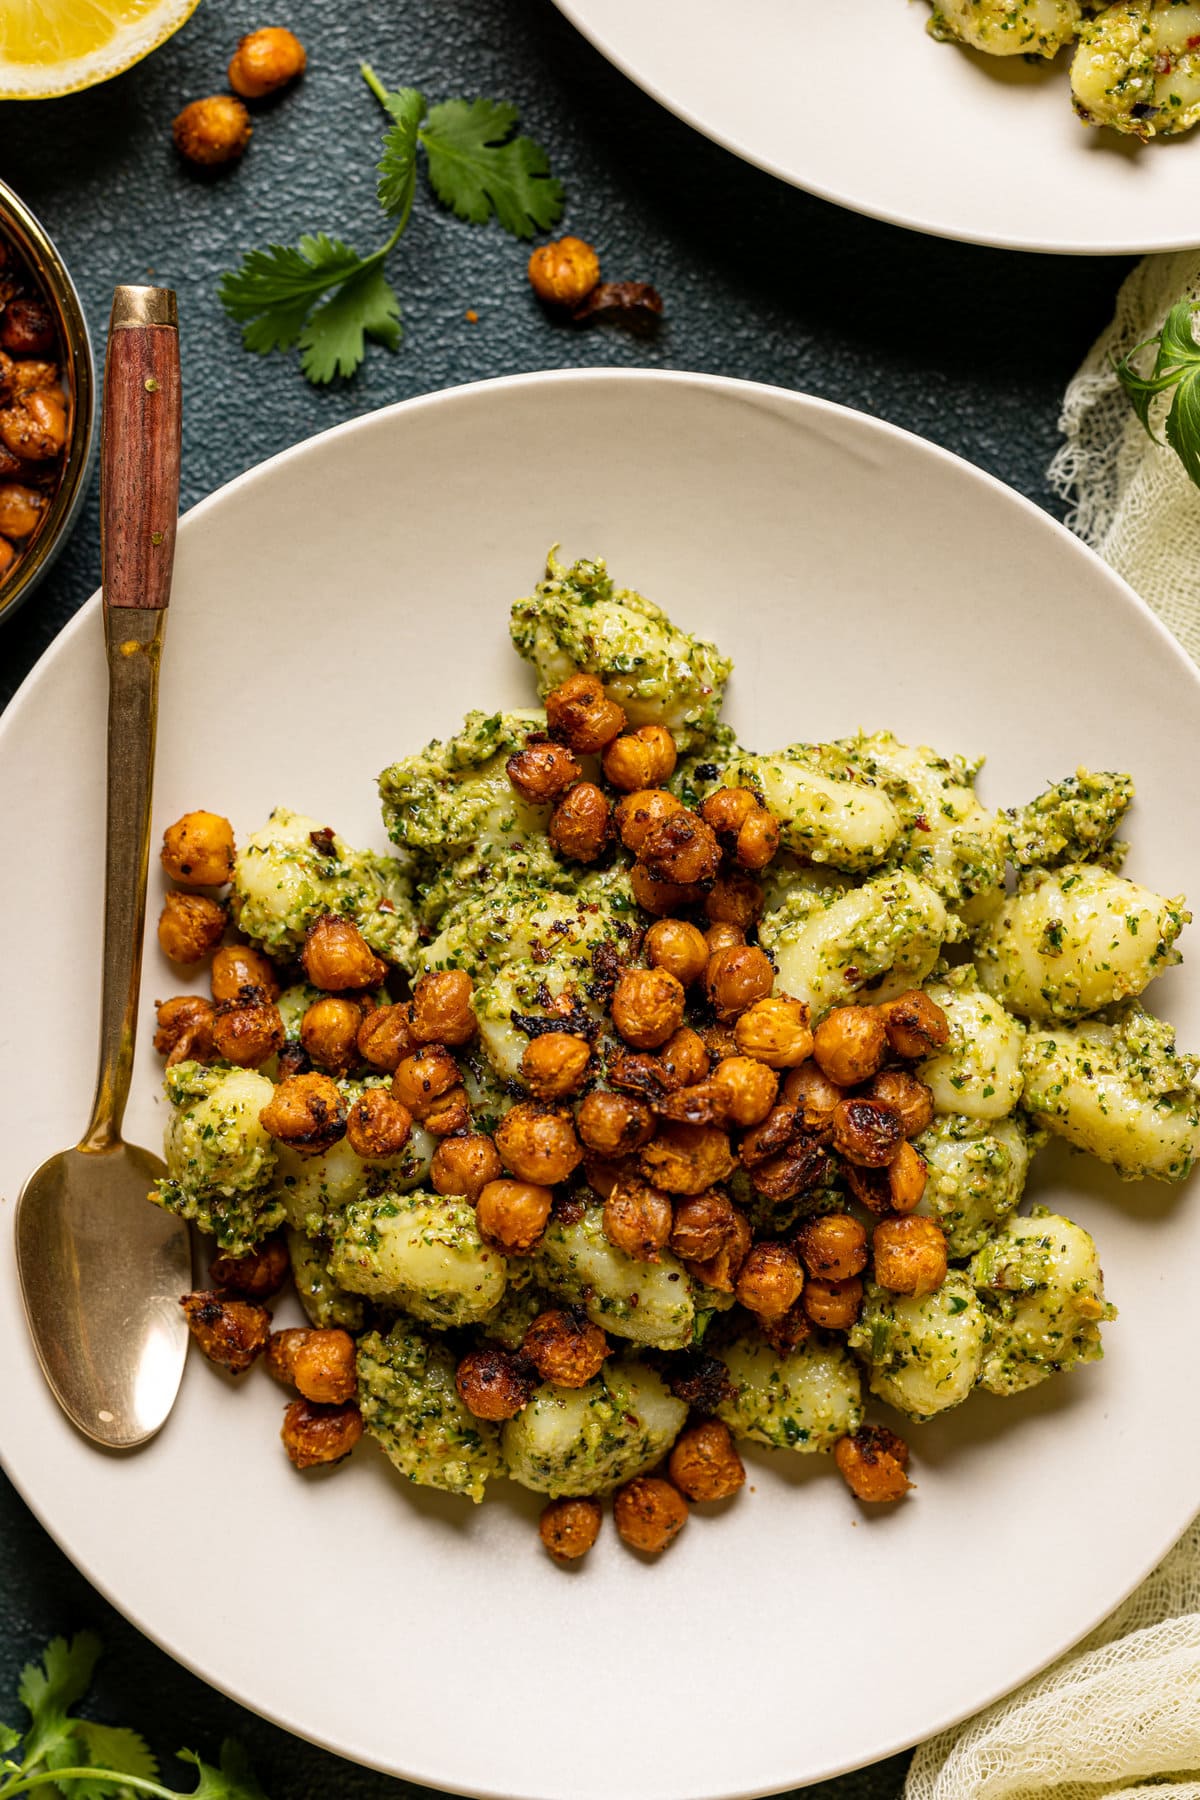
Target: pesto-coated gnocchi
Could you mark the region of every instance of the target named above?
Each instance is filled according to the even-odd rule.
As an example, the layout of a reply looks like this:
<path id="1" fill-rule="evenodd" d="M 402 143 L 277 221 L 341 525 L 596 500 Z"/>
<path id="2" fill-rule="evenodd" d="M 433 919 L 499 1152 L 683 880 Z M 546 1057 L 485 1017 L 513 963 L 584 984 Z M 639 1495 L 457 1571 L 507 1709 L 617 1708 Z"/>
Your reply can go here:
<path id="1" fill-rule="evenodd" d="M 400 1319 L 386 1335 L 374 1331 L 359 1340 L 357 1366 L 359 1403 L 366 1431 L 378 1441 L 392 1464 L 415 1485 L 438 1488 L 480 1503 L 488 1480 L 504 1472 L 497 1425 L 472 1416 L 455 1390 L 455 1356 L 441 1342 Z"/>
<path id="2" fill-rule="evenodd" d="M 808 1453 L 830 1449 L 839 1438 L 857 1429 L 862 1419 L 861 1381 L 854 1361 L 839 1344 L 805 1341 L 783 1357 L 759 1338 L 743 1337 L 716 1352 L 727 1370 L 733 1391 L 717 1408 L 718 1415 L 735 1435 L 770 1447 Z"/>
<path id="3" fill-rule="evenodd" d="M 286 1210 L 270 1184 L 277 1160 L 274 1142 L 259 1121 L 259 1112 L 272 1098 L 272 1082 L 255 1070 L 183 1061 L 166 1071 L 166 1095 L 171 1108 L 165 1131 L 164 1152 L 168 1175 L 151 1189 L 151 1199 L 213 1235 L 222 1249 L 239 1255 L 283 1222 Z"/>
<path id="4" fill-rule="evenodd" d="M 687 1405 L 673 1397 L 653 1370 L 637 1362 L 615 1362 L 581 1388 L 566 1388 L 546 1382 L 537 1387 L 522 1412 L 503 1427 L 502 1445 L 507 1473 L 523 1486 L 551 1496 L 603 1494 L 658 1461 L 674 1441 L 687 1417 Z"/>
<path id="5" fill-rule="evenodd" d="M 935 1292 L 918 1296 L 896 1294 L 873 1283 L 868 1286 L 865 1305 L 847 1340 L 863 1359 L 871 1392 L 913 1419 L 926 1420 L 965 1401 L 980 1375 L 984 1356 L 985 1318 L 970 1279 L 962 1270 L 952 1270 Z"/>
<path id="6" fill-rule="evenodd" d="M 1014 1393 L 1044 1381 L 1049 1375 L 1101 1357 L 1100 1323 L 1115 1316 L 1115 1309 L 1105 1298 L 1102 1273 L 1093 1240 L 1083 1228 L 1040 1207 L 1029 1217 L 1015 1217 L 973 1260 L 970 1274 L 986 1319 L 980 1384 L 998 1394 Z"/>
<path id="7" fill-rule="evenodd" d="M 1021 1058 L 1026 1029 L 1003 1005 L 980 987 L 974 968 L 967 964 L 950 971 L 944 980 L 927 984 L 926 992 L 949 1019 L 950 1035 L 945 1049 L 925 1059 L 918 1067 L 918 1076 L 932 1091 L 937 1112 L 987 1120 L 1001 1119 L 1011 1112 L 1021 1099 L 1023 1080 Z"/>
<path id="8" fill-rule="evenodd" d="M 1074 38 L 1082 17 L 1079 0 L 937 0 L 929 28 L 934 37 L 954 38 L 978 50 L 998 56 L 1035 55 L 1050 58 Z"/>
<path id="9" fill-rule="evenodd" d="M 352 918 L 375 953 L 405 968 L 411 967 L 417 936 L 410 884 L 397 861 L 365 851 L 354 850 L 317 820 L 280 807 L 274 810 L 265 825 L 249 837 L 235 860 L 231 904 L 234 917 L 241 930 L 270 955 L 286 959 L 300 953 L 309 926 L 326 913 Z"/>
<path id="10" fill-rule="evenodd" d="M 901 831 L 900 817 L 888 794 L 880 787 L 859 779 L 848 766 L 823 768 L 818 750 L 799 744 L 771 755 L 741 755 L 729 770 L 730 781 L 756 790 L 779 822 L 781 839 L 785 847 L 815 864 L 849 872 L 863 872 L 879 866 L 886 859 Z"/>
<path id="11" fill-rule="evenodd" d="M 1019 1112 L 1002 1119 L 978 1119 L 954 1114 L 940 1115 L 913 1142 L 927 1165 L 927 1183 L 915 1212 L 936 1219 L 946 1235 L 948 1252 L 952 1259 L 973 1255 L 1020 1203 L 1033 1151 L 1044 1141 L 1044 1132 L 1031 1130 L 1027 1118 Z"/>
<path id="12" fill-rule="evenodd" d="M 760 940 L 776 961 L 776 989 L 803 1001 L 816 1019 L 834 1007 L 862 1000 L 882 1001 L 922 982 L 933 969 L 949 929 L 946 907 L 934 887 L 902 869 L 866 879 L 860 886 L 816 885 L 803 878 L 790 885 L 760 923 Z"/>
<path id="13" fill-rule="evenodd" d="M 503 1298 L 507 1277 L 506 1258 L 480 1238 L 473 1207 L 463 1198 L 418 1192 L 401 1195 L 389 1193 L 347 1204 L 334 1226 L 329 1270 L 334 1282 L 351 1292 L 367 1295 L 427 1323 L 446 1328 L 476 1323 L 486 1318 Z"/>
<path id="14" fill-rule="evenodd" d="M 542 1238 L 534 1262 L 536 1281 L 557 1298 L 581 1305 L 591 1321 L 616 1336 L 659 1350 L 682 1349 L 692 1342 L 698 1311 L 729 1308 L 733 1297 L 698 1287 L 675 1257 L 664 1249 L 655 1263 L 637 1261 L 609 1241 L 604 1229 L 602 1208 L 594 1204 L 575 1223 L 552 1222 Z"/>

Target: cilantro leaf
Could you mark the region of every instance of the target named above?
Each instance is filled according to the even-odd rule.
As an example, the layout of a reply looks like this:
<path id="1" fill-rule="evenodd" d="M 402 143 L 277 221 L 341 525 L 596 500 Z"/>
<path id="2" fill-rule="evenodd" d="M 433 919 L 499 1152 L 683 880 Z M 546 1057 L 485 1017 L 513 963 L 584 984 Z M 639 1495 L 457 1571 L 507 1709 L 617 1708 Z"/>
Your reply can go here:
<path id="1" fill-rule="evenodd" d="M 142 1736 L 131 1728 L 110 1726 L 80 1719 L 73 1721 L 73 1732 L 81 1745 L 88 1763 L 109 1772 L 153 1781 L 159 1777 L 158 1763 Z"/>
<path id="2" fill-rule="evenodd" d="M 517 109 L 512 104 L 478 98 L 472 101 L 452 99 L 432 108 L 418 136 L 427 153 L 430 182 L 438 198 L 460 218 L 472 223 L 485 224 L 494 212 L 501 225 L 514 236 L 527 238 L 554 225 L 562 215 L 564 200 L 562 184 L 550 175 L 548 158 L 540 146 L 527 136 L 511 137 L 517 121 Z"/>
<path id="3" fill-rule="evenodd" d="M 199 1782 L 189 1800 L 268 1800 L 257 1780 L 244 1750 L 236 1741 L 226 1739 L 221 1748 L 219 1769 L 205 1763 L 196 1753 L 185 1750 L 178 1753 L 179 1760 L 193 1764 L 199 1770 Z"/>
<path id="4" fill-rule="evenodd" d="M 317 384 L 329 383 L 335 376 L 351 376 L 364 359 L 366 335 L 395 351 L 401 338 L 399 300 L 385 277 L 382 262 L 366 263 L 329 300 L 312 314 L 300 335 L 301 367 L 308 379 Z"/>
<path id="5" fill-rule="evenodd" d="M 21 1740 L 23 1734 L 0 1722 L 0 1756 L 15 1747 Z"/>
<path id="6" fill-rule="evenodd" d="M 261 353 L 295 346 L 312 308 L 325 293 L 351 278 L 362 266 L 362 260 L 350 246 L 321 234 L 303 237 L 296 247 L 273 246 L 248 252 L 237 270 L 224 274 L 217 294 L 229 317 L 244 324 L 243 340 L 247 348 Z"/>
<path id="7" fill-rule="evenodd" d="M 411 88 L 402 88 L 393 92 L 383 92 L 382 103 L 395 122 L 385 135 L 378 170 L 377 198 L 381 207 L 386 213 L 407 218 L 415 193 L 417 166 L 418 131 L 425 109 L 425 101 L 420 92 Z"/>
<path id="8" fill-rule="evenodd" d="M 68 1709 L 78 1702 L 87 1691 L 101 1648 L 99 1639 L 91 1632 L 82 1632 L 70 1641 L 57 1637 L 47 1646 L 41 1663 L 28 1663 L 22 1671 L 18 1688 L 19 1698 L 30 1714 L 31 1722 L 24 1741 L 24 1760 L 30 1767 L 47 1760 L 57 1746 L 72 1735 L 76 1722 L 67 1719 Z"/>
<path id="9" fill-rule="evenodd" d="M 1190 479 L 1200 487 L 1200 346 L 1194 334 L 1193 323 L 1200 306 L 1184 299 L 1170 309 L 1159 334 L 1133 349 L 1115 365 L 1115 372 L 1148 435 L 1160 442 L 1154 427 L 1154 401 L 1160 396 L 1174 389 L 1165 422 L 1165 441 L 1178 455 Z M 1143 351 L 1156 346 L 1155 362 L 1149 374 L 1142 374 L 1133 362 Z"/>

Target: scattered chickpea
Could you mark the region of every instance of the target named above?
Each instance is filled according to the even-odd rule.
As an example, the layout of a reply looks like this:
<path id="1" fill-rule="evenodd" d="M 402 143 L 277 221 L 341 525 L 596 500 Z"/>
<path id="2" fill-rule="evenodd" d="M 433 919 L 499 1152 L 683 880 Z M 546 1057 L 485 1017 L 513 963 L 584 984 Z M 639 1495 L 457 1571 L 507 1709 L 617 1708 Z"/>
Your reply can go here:
<path id="1" fill-rule="evenodd" d="M 672 1226 L 672 1205 L 668 1194 L 634 1177 L 621 1177 L 606 1200 L 603 1211 L 603 1227 L 607 1241 L 637 1262 L 658 1262 L 660 1251 L 668 1244 Z"/>
<path id="2" fill-rule="evenodd" d="M 219 943 L 227 923 L 226 910 L 216 901 L 201 895 L 172 891 L 166 895 L 157 930 L 159 944 L 165 955 L 174 962 L 187 966 L 200 961 Z"/>
<path id="3" fill-rule="evenodd" d="M 732 1022 L 758 1000 L 770 994 L 774 980 L 774 970 L 765 953 L 759 947 L 742 944 L 723 949 L 710 956 L 705 975 L 706 992 L 719 1021 Z"/>
<path id="4" fill-rule="evenodd" d="M 527 1403 L 534 1386 L 529 1376 L 511 1352 L 492 1344 L 485 1344 L 466 1354 L 458 1365 L 455 1378 L 456 1389 L 465 1406 L 475 1417 L 495 1421 L 513 1418 Z"/>
<path id="5" fill-rule="evenodd" d="M 858 1500 L 870 1503 L 889 1503 L 901 1499 L 913 1485 L 906 1474 L 909 1457 L 908 1445 L 897 1434 L 885 1427 L 862 1426 L 855 1432 L 839 1440 L 834 1448 L 834 1460 L 847 1485 Z"/>
<path id="6" fill-rule="evenodd" d="M 550 1188 L 566 1179 L 582 1161 L 583 1152 L 569 1113 L 532 1102 L 519 1102 L 506 1113 L 495 1133 L 495 1145 L 506 1168 L 520 1181 Z"/>
<path id="7" fill-rule="evenodd" d="M 626 794 L 616 805 L 613 815 L 618 835 L 624 847 L 637 855 L 650 832 L 667 819 L 680 814 L 685 810 L 681 802 L 668 790 L 661 788 L 641 788 Z"/>
<path id="8" fill-rule="evenodd" d="M 357 1390 L 354 1338 L 342 1328 L 286 1328 L 271 1334 L 266 1347 L 266 1367 L 276 1378 L 295 1387 L 303 1397 L 317 1404 L 334 1405 L 353 1399 Z"/>
<path id="9" fill-rule="evenodd" d="M 569 1388 L 582 1387 L 597 1375 L 611 1351 L 603 1330 L 585 1318 L 560 1309 L 551 1309 L 538 1314 L 526 1330 L 521 1350 L 543 1380 Z"/>
<path id="10" fill-rule="evenodd" d="M 752 1234 L 748 1219 L 734 1208 L 732 1214 L 730 1234 L 723 1245 L 715 1254 L 700 1260 L 686 1259 L 686 1270 L 695 1280 L 722 1293 L 733 1293 L 739 1275 L 751 1248 Z"/>
<path id="11" fill-rule="evenodd" d="M 842 1088 L 831 1082 L 815 1061 L 809 1061 L 792 1070 L 785 1076 L 782 1088 L 782 1099 L 797 1109 L 797 1121 L 807 1133 L 822 1137 L 831 1133 L 836 1109 L 845 1096 Z"/>
<path id="12" fill-rule="evenodd" d="M 216 949 L 211 967 L 210 983 L 213 1000 L 219 1003 L 238 1001 L 247 987 L 255 989 L 268 1000 L 278 999 L 280 984 L 273 965 L 264 953 L 248 945 L 228 945 Z"/>
<path id="13" fill-rule="evenodd" d="M 627 1095 L 605 1091 L 595 1091 L 584 1098 L 578 1107 L 576 1119 L 579 1136 L 588 1149 L 602 1157 L 619 1158 L 638 1150 L 649 1141 L 655 1131 L 654 1115 L 645 1103 Z"/>
<path id="14" fill-rule="evenodd" d="M 602 761 L 603 772 L 610 785 L 626 793 L 663 786 L 674 771 L 677 759 L 675 742 L 670 732 L 662 726 L 648 725 L 617 737 L 604 750 Z"/>
<path id="15" fill-rule="evenodd" d="M 351 1149 L 365 1161 L 384 1161 L 399 1154 L 411 1135 L 413 1121 L 409 1109 L 384 1087 L 370 1087 L 363 1092 L 350 1108 L 346 1123 L 346 1136 Z"/>
<path id="16" fill-rule="evenodd" d="M 661 1049 L 659 1059 L 666 1073 L 681 1087 L 687 1087 L 703 1081 L 709 1072 L 710 1065 L 708 1053 L 698 1033 L 690 1027 L 682 1026 L 671 1035 Z"/>
<path id="17" fill-rule="evenodd" d="M 301 1020 L 299 1035 L 302 1046 L 313 1063 L 335 1075 L 348 1073 L 358 1060 L 357 1035 L 363 1019 L 363 1009 L 353 1001 L 337 995 L 325 995 L 308 1006 Z"/>
<path id="18" fill-rule="evenodd" d="M 751 1248 L 738 1275 L 734 1291 L 739 1302 L 750 1311 L 768 1318 L 779 1318 L 799 1299 L 804 1286 L 804 1275 L 798 1257 L 783 1244 L 762 1241 Z"/>
<path id="19" fill-rule="evenodd" d="M 340 1092 L 330 1076 L 317 1073 L 308 1073 L 286 1078 L 276 1086 L 272 1099 L 259 1113 L 260 1122 L 271 1136 L 303 1154 L 319 1154 L 332 1147 L 345 1134 L 346 1118 Z"/>
<path id="20" fill-rule="evenodd" d="M 394 1072 L 391 1092 L 419 1120 L 424 1120 L 442 1097 L 460 1084 L 460 1072 L 456 1061 L 442 1045 L 428 1045 L 414 1051 L 400 1061 Z"/>
<path id="21" fill-rule="evenodd" d="M 591 1046 L 585 1038 L 562 1032 L 549 1032 L 532 1039 L 523 1054 L 520 1066 L 521 1077 L 535 1099 L 546 1101 L 560 1099 L 578 1091 L 586 1077 L 591 1060 Z"/>
<path id="22" fill-rule="evenodd" d="M 335 914 L 323 914 L 309 927 L 301 957 L 306 974 L 313 985 L 327 991 L 337 991 L 378 987 L 386 977 L 386 964 L 371 951 L 356 923 L 352 920 Z"/>
<path id="23" fill-rule="evenodd" d="M 539 246 L 531 253 L 528 264 L 528 276 L 535 295 L 545 304 L 570 308 L 579 304 L 596 286 L 600 277 L 600 264 L 595 249 L 585 241 L 573 236 L 566 236 L 559 240 Z"/>
<path id="24" fill-rule="evenodd" d="M 696 926 L 681 920 L 665 918 L 656 921 L 647 931 L 643 946 L 647 959 L 653 967 L 664 969 L 686 988 L 700 979 L 706 967 L 709 951 L 703 934 Z"/>
<path id="25" fill-rule="evenodd" d="M 213 1007 L 208 1001 L 197 995 L 182 995 L 157 1004 L 156 1017 L 157 1027 L 153 1041 L 155 1050 L 166 1056 L 168 1067 L 189 1059 L 205 1062 L 213 1056 Z"/>
<path id="26" fill-rule="evenodd" d="M 551 1210 L 553 1196 L 550 1188 L 526 1182 L 499 1179 L 487 1183 L 480 1192 L 476 1205 L 476 1217 L 480 1232 L 488 1240 L 510 1254 L 523 1255 L 532 1250 L 544 1232 Z"/>
<path id="27" fill-rule="evenodd" d="M 639 906 L 654 917 L 659 917 L 676 914 L 699 902 L 703 895 L 703 888 L 655 880 L 642 863 L 635 863 L 629 870 L 630 887 Z"/>
<path id="28" fill-rule="evenodd" d="M 887 1052 L 887 1036 L 879 1010 L 871 1007 L 852 1005 L 834 1009 L 821 1020 L 814 1032 L 813 1057 L 829 1080 L 843 1086 L 853 1086 L 869 1080 L 879 1068 Z"/>
<path id="29" fill-rule="evenodd" d="M 617 981 L 610 1004 L 613 1025 L 624 1040 L 637 1049 L 654 1049 L 664 1044 L 682 1024 L 685 1001 L 684 989 L 676 978 L 660 967 L 644 970 L 626 970 Z"/>
<path id="30" fill-rule="evenodd" d="M 277 26 L 259 29 L 242 37 L 228 66 L 228 80 L 235 93 L 245 99 L 258 99 L 278 90 L 303 74 L 307 59 L 304 47 L 291 31 Z"/>
<path id="31" fill-rule="evenodd" d="M 858 1317 L 863 1295 L 863 1282 L 858 1276 L 835 1281 L 824 1277 L 810 1277 L 806 1282 L 802 1297 L 802 1304 L 809 1319 L 816 1325 L 828 1330 L 848 1330 Z"/>
<path id="32" fill-rule="evenodd" d="M 875 1279 L 881 1286 L 902 1294 L 920 1295 L 936 1291 L 946 1278 L 948 1263 L 946 1240 L 941 1228 L 934 1220 L 920 1216 L 882 1219 L 874 1228 L 872 1243 Z"/>
<path id="33" fill-rule="evenodd" d="M 761 887 L 752 877 L 738 870 L 731 870 L 719 875 L 707 892 L 704 900 L 705 914 L 711 922 L 740 925 L 744 932 L 754 924 L 763 910 L 764 898 Z"/>
<path id="34" fill-rule="evenodd" d="M 509 781 L 522 798 L 534 804 L 543 804 L 551 801 L 580 779 L 582 771 L 576 758 L 566 746 L 546 740 L 531 740 L 525 747 L 508 758 L 506 768 Z"/>
<path id="35" fill-rule="evenodd" d="M 685 1262 L 705 1262 L 714 1257 L 736 1236 L 735 1213 L 728 1196 L 716 1189 L 705 1193 L 682 1198 L 675 1207 L 672 1226 L 668 1242 L 672 1252 Z"/>
<path id="36" fill-rule="evenodd" d="M 934 1099 L 931 1090 L 907 1070 L 885 1069 L 875 1075 L 868 1090 L 868 1097 L 892 1109 L 899 1115 L 905 1138 L 915 1137 L 928 1126 L 934 1115 Z"/>
<path id="37" fill-rule="evenodd" d="M 614 1498 L 614 1520 L 619 1536 L 633 1548 L 648 1553 L 660 1553 L 676 1538 L 688 1520 L 687 1505 L 682 1495 L 669 1481 L 651 1476 L 638 1476 L 618 1489 Z"/>
<path id="38" fill-rule="evenodd" d="M 411 1010 L 409 1002 L 376 1007 L 366 1013 L 360 1026 L 357 1039 L 358 1051 L 364 1062 L 380 1071 L 394 1073 L 401 1062 L 417 1048 L 411 1027 Z"/>
<path id="39" fill-rule="evenodd" d="M 281 1235 L 265 1238 L 240 1256 L 220 1251 L 211 1260 L 209 1266 L 210 1276 L 217 1287 L 245 1298 L 259 1300 L 275 1294 L 283 1285 L 289 1271 L 289 1257 L 285 1239 Z"/>
<path id="40" fill-rule="evenodd" d="M 862 1273 L 867 1263 L 867 1232 L 863 1223 L 847 1214 L 829 1214 L 805 1221 L 796 1233 L 795 1245 L 811 1277 L 842 1283 Z"/>
<path id="41" fill-rule="evenodd" d="M 561 1562 L 574 1561 L 586 1555 L 596 1542 L 602 1522 L 602 1511 L 598 1501 L 588 1497 L 565 1497 L 549 1502 L 542 1511 L 539 1522 L 539 1534 L 542 1542 L 552 1557 Z"/>
<path id="42" fill-rule="evenodd" d="M 744 1465 L 727 1425 L 715 1419 L 707 1419 L 690 1426 L 678 1438 L 669 1456 L 668 1469 L 671 1481 L 687 1498 L 695 1502 L 711 1502 L 729 1498 L 744 1485 L 746 1477 Z"/>
<path id="43" fill-rule="evenodd" d="M 264 1350 L 270 1331 L 270 1315 L 265 1308 L 242 1300 L 228 1299 L 213 1291 L 197 1291 L 182 1297 L 180 1301 L 190 1331 L 206 1358 L 238 1374 L 244 1372 Z"/>
<path id="44" fill-rule="evenodd" d="M 797 1067 L 811 1056 L 814 1039 L 808 1023 L 808 1008 L 802 1001 L 781 995 L 765 997 L 755 1002 L 737 1020 L 733 1031 L 740 1052 L 778 1070 Z"/>
<path id="45" fill-rule="evenodd" d="M 578 754 L 597 754 L 625 729 L 626 719 L 623 709 L 607 697 L 598 677 L 580 672 L 575 674 L 549 692 L 545 701 L 548 730 L 551 736 L 563 742 Z"/>
<path id="46" fill-rule="evenodd" d="M 833 1124 L 833 1146 L 846 1160 L 867 1168 L 883 1168 L 893 1161 L 903 1140 L 900 1118 L 894 1110 L 875 1101 L 851 1096 L 839 1102 L 835 1110 Z"/>
<path id="47" fill-rule="evenodd" d="M 221 93 L 194 101 L 183 108 L 173 121 L 173 137 L 176 148 L 185 159 L 200 166 L 221 165 L 240 158 L 249 144 L 253 129 L 248 111 L 239 99 Z"/>
<path id="48" fill-rule="evenodd" d="M 229 819 L 211 812 L 200 810 L 187 813 L 168 827 L 164 833 L 161 855 L 162 866 L 169 879 L 184 887 L 217 887 L 229 881 L 233 872 L 235 849 L 233 829 Z"/>
<path id="49" fill-rule="evenodd" d="M 290 1460 L 299 1469 L 338 1462 L 348 1456 L 362 1436 L 363 1422 L 357 1403 L 349 1402 L 335 1406 L 325 1406 L 300 1398 L 290 1404 L 285 1411 L 281 1437 Z"/>
<path id="50" fill-rule="evenodd" d="M 491 1139 L 481 1134 L 447 1138 L 440 1142 L 433 1156 L 430 1168 L 431 1184 L 436 1192 L 443 1195 L 462 1195 L 474 1204 L 487 1183 L 501 1179 L 504 1167 Z"/>
<path id="51" fill-rule="evenodd" d="M 607 845 L 611 831 L 611 812 L 608 800 L 600 788 L 591 782 L 581 781 L 570 787 L 553 809 L 547 828 L 547 834 L 552 847 L 567 860 L 588 863 L 596 860 Z"/>
<path id="52" fill-rule="evenodd" d="M 877 1010 L 883 1021 L 889 1043 L 897 1055 L 910 1059 L 922 1058 L 945 1046 L 949 1037 L 949 1021 L 944 1011 L 920 990 L 908 990 L 893 1000 L 880 1005 Z"/>
<path id="53" fill-rule="evenodd" d="M 718 1103 L 726 1120 L 739 1127 L 752 1127 L 765 1119 L 775 1102 L 779 1080 L 778 1075 L 764 1063 L 747 1056 L 740 1055 L 723 1059 L 713 1071 L 710 1081 L 718 1096 Z"/>
<path id="54" fill-rule="evenodd" d="M 464 970 L 450 969 L 428 973 L 419 979 L 414 989 L 411 1004 L 410 1027 L 412 1036 L 418 1044 L 435 1043 L 456 1047 L 465 1044 L 475 1035 L 477 1024 L 472 1005 L 473 981 Z"/>
<path id="55" fill-rule="evenodd" d="M 720 866 L 720 850 L 715 835 L 703 819 L 682 808 L 651 827 L 643 839 L 638 853 L 640 860 L 654 879 L 678 885 L 702 884 L 714 878 Z"/>
<path id="56" fill-rule="evenodd" d="M 213 1046 L 220 1058 L 241 1067 L 258 1067 L 283 1048 L 285 1037 L 283 1020 L 275 1003 L 257 997 L 252 989 L 252 997 L 238 1002 L 221 1004 L 215 1007 L 212 1028 Z"/>
<path id="57" fill-rule="evenodd" d="M 735 1163 L 727 1133 L 715 1127 L 666 1122 L 640 1153 L 640 1163 L 647 1180 L 671 1194 L 688 1195 L 697 1194 L 721 1183 L 732 1173 Z"/>

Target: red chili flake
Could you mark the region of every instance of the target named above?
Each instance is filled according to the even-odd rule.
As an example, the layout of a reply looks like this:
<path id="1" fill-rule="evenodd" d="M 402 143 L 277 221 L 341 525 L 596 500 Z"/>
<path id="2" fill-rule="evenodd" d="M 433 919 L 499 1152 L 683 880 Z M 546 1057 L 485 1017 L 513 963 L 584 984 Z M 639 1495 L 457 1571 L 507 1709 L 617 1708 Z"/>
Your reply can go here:
<path id="1" fill-rule="evenodd" d="M 311 831 L 308 838 L 316 851 L 322 856 L 329 857 L 333 855 L 335 849 L 334 834 L 331 828 L 326 827 Z"/>
<path id="2" fill-rule="evenodd" d="M 931 828 L 924 812 L 918 814 L 914 822 L 916 828 L 926 832 L 930 832 Z"/>
<path id="3" fill-rule="evenodd" d="M 632 1428 L 636 1428 L 639 1423 L 637 1416 L 627 1412 L 623 1416 L 625 1422 Z"/>
<path id="4" fill-rule="evenodd" d="M 386 898 L 382 898 L 378 901 L 376 910 L 384 913 L 391 914 L 395 913 L 396 909 L 394 903 Z"/>

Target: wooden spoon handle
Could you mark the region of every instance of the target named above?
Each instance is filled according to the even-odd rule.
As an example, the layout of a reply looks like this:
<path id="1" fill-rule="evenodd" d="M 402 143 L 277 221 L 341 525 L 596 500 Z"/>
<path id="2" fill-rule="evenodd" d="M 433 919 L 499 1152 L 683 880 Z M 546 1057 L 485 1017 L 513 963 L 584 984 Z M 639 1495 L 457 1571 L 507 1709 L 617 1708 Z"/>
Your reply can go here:
<path id="1" fill-rule="evenodd" d="M 103 601 L 106 613 L 117 607 L 159 611 L 167 607 L 170 595 L 178 507 L 181 424 L 180 362 L 175 294 L 167 289 L 125 286 L 115 289 L 105 371 L 101 470 Z"/>

